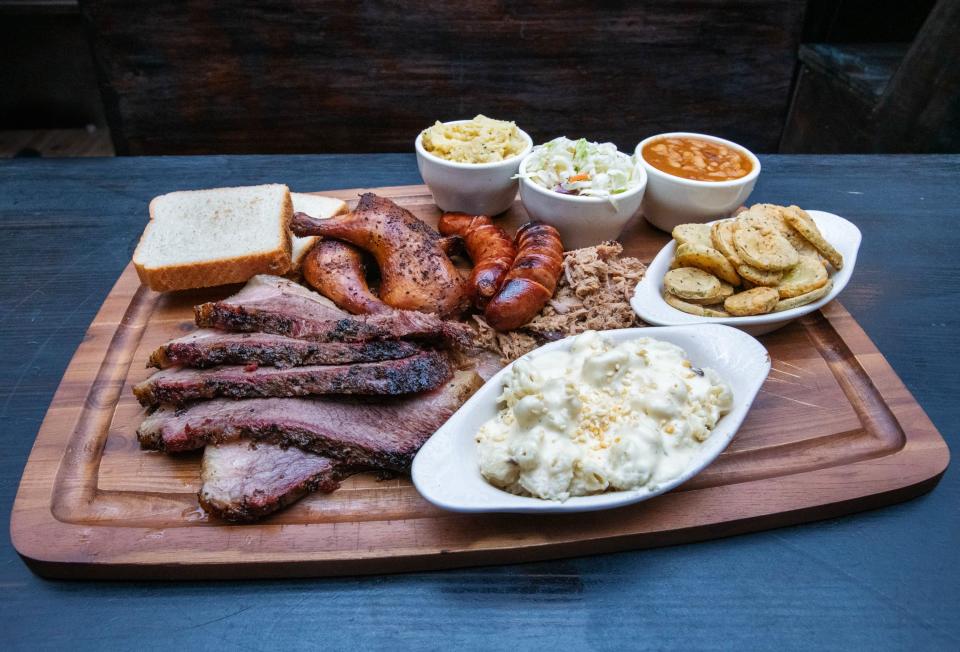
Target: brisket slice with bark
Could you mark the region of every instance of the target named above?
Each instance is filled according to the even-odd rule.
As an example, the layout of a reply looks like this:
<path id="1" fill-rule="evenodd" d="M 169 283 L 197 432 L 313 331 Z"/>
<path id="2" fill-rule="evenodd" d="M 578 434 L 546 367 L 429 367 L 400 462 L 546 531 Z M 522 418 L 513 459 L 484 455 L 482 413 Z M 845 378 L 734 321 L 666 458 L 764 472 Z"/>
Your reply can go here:
<path id="1" fill-rule="evenodd" d="M 261 333 L 233 333 L 210 329 L 202 329 L 164 344 L 151 354 L 148 365 L 162 369 L 178 365 L 187 367 L 206 368 L 218 365 L 233 365 L 254 363 L 282 368 L 307 365 L 360 363 L 405 358 L 421 350 L 411 342 L 395 340 L 353 343 L 333 342 L 314 342 L 277 335 Z"/>
<path id="2" fill-rule="evenodd" d="M 363 342 L 388 339 L 421 339 L 460 346 L 468 345 L 472 337 L 472 330 L 463 323 L 443 320 L 433 315 L 412 311 L 396 310 L 376 315 L 352 315 L 340 309 L 328 299 L 302 286 L 281 277 L 266 275 L 254 276 L 237 294 L 220 301 L 201 304 L 194 308 L 197 326 L 240 332 L 263 332 L 316 341 L 333 342 Z"/>
<path id="3" fill-rule="evenodd" d="M 367 405 L 344 401 L 331 405 L 329 399 L 280 399 L 206 402 L 176 413 L 165 407 L 146 420 L 139 433 L 143 444 L 150 440 L 171 443 L 178 438 L 193 442 L 178 451 L 213 440 L 224 442 L 205 446 L 199 502 L 212 514 L 229 521 L 253 521 L 288 505 L 314 490 L 332 492 L 342 479 L 360 469 L 406 470 L 422 444 L 449 418 L 484 381 L 474 372 L 460 371 L 442 388 L 425 394 L 389 400 L 385 404 Z M 294 443 L 330 453 L 326 455 L 276 443 Z M 258 443 L 233 437 L 257 437 Z"/>
<path id="4" fill-rule="evenodd" d="M 338 488 L 340 480 L 352 472 L 341 464 L 328 458 L 294 448 L 283 448 L 272 444 L 238 441 L 207 447 L 204 452 L 201 475 L 202 486 L 197 498 L 204 509 L 225 520 L 241 522 L 255 520 L 284 507 L 313 491 L 331 492 Z"/>
<path id="5" fill-rule="evenodd" d="M 444 352 L 424 351 L 403 359 L 344 365 L 305 366 L 286 369 L 225 366 L 202 370 L 182 368 L 172 368 L 159 371 L 132 388 L 136 397 L 143 406 L 154 406 L 167 403 L 179 405 L 193 400 L 215 398 L 286 397 L 329 394 L 395 395 L 424 391 L 438 387 L 452 375 L 452 365 Z"/>
<path id="6" fill-rule="evenodd" d="M 405 472 L 420 447 L 476 390 L 484 381 L 473 371 L 457 371 L 449 382 L 432 392 L 404 397 L 361 401 L 344 397 L 260 399 L 236 401 L 221 399 L 198 403 L 183 409 L 162 407 L 144 420 L 137 433 L 142 448 L 176 452 L 196 449 L 207 445 L 246 439 L 296 447 L 335 458 L 350 466 Z"/>

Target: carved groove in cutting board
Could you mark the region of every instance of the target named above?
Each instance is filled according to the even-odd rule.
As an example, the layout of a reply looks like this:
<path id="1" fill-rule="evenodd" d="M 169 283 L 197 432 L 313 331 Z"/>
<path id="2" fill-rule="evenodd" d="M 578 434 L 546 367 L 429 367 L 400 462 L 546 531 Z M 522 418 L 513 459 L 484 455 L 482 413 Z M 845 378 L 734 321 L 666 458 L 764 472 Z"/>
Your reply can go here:
<path id="1" fill-rule="evenodd" d="M 70 438 L 57 476 L 51 508 L 54 517 L 64 522 L 77 522 L 77 515 L 81 513 L 80 521 L 99 520 L 91 517 L 91 510 L 99 511 L 101 498 L 96 489 L 97 474 L 110 423 L 140 338 L 154 309 L 158 295 L 141 285 L 134 295 L 112 339 L 106 355 L 92 384 L 79 420 Z"/>
<path id="2" fill-rule="evenodd" d="M 839 382 L 845 394 L 864 426 L 865 430 L 881 441 L 878 450 L 888 453 L 901 449 L 905 443 L 905 434 L 889 407 L 883 400 L 874 384 L 846 343 L 840 338 L 820 312 L 803 318 L 803 323 L 822 356 Z"/>

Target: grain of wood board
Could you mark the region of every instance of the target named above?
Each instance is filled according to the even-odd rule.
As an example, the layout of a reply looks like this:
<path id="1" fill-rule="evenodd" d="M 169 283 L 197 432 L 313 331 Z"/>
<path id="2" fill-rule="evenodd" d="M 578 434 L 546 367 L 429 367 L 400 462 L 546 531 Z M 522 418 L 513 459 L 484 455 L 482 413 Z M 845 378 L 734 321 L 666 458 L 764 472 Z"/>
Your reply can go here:
<path id="1" fill-rule="evenodd" d="M 261 523 L 237 526 L 215 521 L 197 507 L 199 456 L 170 456 L 139 451 L 134 433 L 144 413 L 131 394 L 131 386 L 151 373 L 143 365 L 151 349 L 191 328 L 193 303 L 223 294 L 222 289 L 161 295 L 142 287 L 129 265 L 107 298 L 67 370 L 38 435 L 17 496 L 10 530 L 16 548 L 35 572 L 56 577 L 129 578 L 221 578 L 379 573 L 554 558 L 699 540 L 829 517 L 904 500 L 933 488 L 946 466 L 949 454 L 940 435 L 863 331 L 837 302 L 762 339 L 774 366 L 746 422 L 727 451 L 707 470 L 677 490 L 641 504 L 613 511 L 545 517 L 449 514 L 426 503 L 405 478 L 379 482 L 368 476 L 352 477 L 334 494 L 312 496 Z M 423 186 L 376 188 L 434 225 L 440 214 Z M 640 220 L 625 229 L 625 252 L 649 261 L 667 239 Z M 509 231 L 527 219 L 519 202 L 500 221 Z M 357 189 L 325 192 L 355 201 Z"/>

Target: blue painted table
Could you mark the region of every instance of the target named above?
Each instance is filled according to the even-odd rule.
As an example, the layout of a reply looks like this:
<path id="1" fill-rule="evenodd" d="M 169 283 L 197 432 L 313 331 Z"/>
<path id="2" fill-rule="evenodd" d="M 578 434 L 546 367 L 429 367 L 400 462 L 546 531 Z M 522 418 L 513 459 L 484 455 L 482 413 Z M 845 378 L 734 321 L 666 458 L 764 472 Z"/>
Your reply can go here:
<path id="1" fill-rule="evenodd" d="M 950 468 L 934 492 L 905 504 L 834 520 L 700 544 L 534 564 L 366 578 L 228 583 L 78 583 L 46 581 L 33 576 L 18 558 L 6 534 L 0 544 L 0 645 L 6 649 L 111 648 L 365 649 L 376 646 L 405 649 L 574 648 L 622 650 L 626 648 L 953 649 L 960 647 L 960 478 Z M 176 189 L 281 181 L 298 190 L 420 183 L 412 155 L 221 157 L 0 161 L 0 233 L 6 246 L 0 278 L 0 415 L 6 445 L 0 459 L 0 507 L 6 520 L 36 431 L 61 375 L 99 305 L 126 264 L 141 230 L 150 197 Z M 955 216 L 960 197 L 960 156 L 762 156 L 764 170 L 751 201 L 791 202 L 844 215 L 859 225 L 865 237 L 857 272 L 842 299 L 953 447 L 960 418 L 956 397 L 960 391 L 957 297 L 960 293 L 960 237 Z"/>

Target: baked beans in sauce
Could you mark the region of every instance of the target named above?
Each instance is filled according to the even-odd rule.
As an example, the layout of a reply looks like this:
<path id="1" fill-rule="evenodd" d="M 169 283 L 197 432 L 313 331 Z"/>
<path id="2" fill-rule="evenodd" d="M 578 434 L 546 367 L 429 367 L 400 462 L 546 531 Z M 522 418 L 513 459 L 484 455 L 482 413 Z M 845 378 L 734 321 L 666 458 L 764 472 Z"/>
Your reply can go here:
<path id="1" fill-rule="evenodd" d="M 693 180 L 718 182 L 732 180 L 746 176 L 752 169 L 752 162 L 743 152 L 723 144 L 692 137 L 664 137 L 649 142 L 642 148 L 641 155 L 648 163 L 657 169 L 671 175 Z"/>

